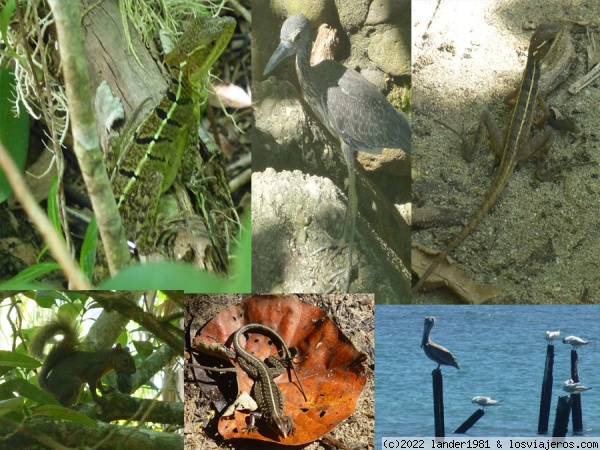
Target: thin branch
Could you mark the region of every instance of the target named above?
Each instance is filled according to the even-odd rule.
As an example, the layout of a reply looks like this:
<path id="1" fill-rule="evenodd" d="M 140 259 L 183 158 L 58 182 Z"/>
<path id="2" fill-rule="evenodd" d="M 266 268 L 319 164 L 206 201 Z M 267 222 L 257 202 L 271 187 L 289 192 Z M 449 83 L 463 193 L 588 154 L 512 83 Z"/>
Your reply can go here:
<path id="1" fill-rule="evenodd" d="M 48 2 L 54 14 L 60 52 L 71 119 L 74 150 L 96 215 L 98 227 L 104 247 L 115 251 L 106 251 L 109 268 L 112 274 L 129 263 L 130 257 L 121 220 L 104 165 L 97 134 L 92 106 L 92 96 L 83 43 L 84 39 L 81 27 L 81 17 L 79 13 L 78 2 L 71 1 L 49 0 Z"/>

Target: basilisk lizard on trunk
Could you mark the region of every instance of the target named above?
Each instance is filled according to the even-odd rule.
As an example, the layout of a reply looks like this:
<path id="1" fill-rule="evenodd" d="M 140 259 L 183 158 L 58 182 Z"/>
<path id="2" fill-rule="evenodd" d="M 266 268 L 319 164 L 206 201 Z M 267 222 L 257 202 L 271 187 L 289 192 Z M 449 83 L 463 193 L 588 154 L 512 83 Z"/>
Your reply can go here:
<path id="1" fill-rule="evenodd" d="M 229 222 L 224 228 L 234 236 L 237 232 L 234 207 L 223 171 L 220 151 L 211 147 L 202 154 L 198 153 L 198 128 L 200 123 L 202 104 L 206 97 L 205 83 L 208 71 L 230 41 L 237 22 L 231 17 L 199 17 L 191 22 L 173 50 L 165 55 L 164 59 L 170 76 L 167 90 L 159 105 L 148 115 L 134 133 L 117 145 L 112 145 L 107 154 L 106 160 L 115 196 L 127 235 L 135 241 L 138 252 L 143 255 L 153 253 L 162 231 L 157 223 L 160 197 L 172 186 L 182 167 L 184 181 L 192 183 L 191 189 L 201 195 L 206 183 L 201 182 L 208 172 L 211 177 L 210 186 L 212 199 L 198 198 L 206 230 L 212 243 L 212 249 L 206 252 L 204 266 L 218 272 L 227 273 L 227 243 L 230 238 L 209 235 L 220 227 L 214 223 L 219 220 Z M 102 252 L 99 251 L 97 279 L 104 278 Z M 216 213 L 212 211 L 213 207 L 222 211 Z"/>
<path id="2" fill-rule="evenodd" d="M 534 123 L 539 127 L 543 126 L 548 116 L 548 110 L 540 92 L 539 80 L 542 63 L 550 51 L 563 36 L 564 30 L 560 25 L 544 23 L 539 25 L 537 29 L 531 37 L 526 66 L 519 87 L 514 94 L 515 101 L 513 109 L 504 139 L 488 113 L 484 112 L 481 119 L 478 135 L 481 135 L 482 127 L 486 126 L 492 145 L 492 149 L 500 159 L 500 164 L 486 197 L 481 206 L 473 215 L 466 226 L 462 230 L 435 258 L 411 290 L 413 294 L 419 291 L 428 277 L 436 268 L 466 237 L 470 235 L 493 206 L 506 186 L 516 166 L 530 157 L 536 150 L 545 145 L 550 146 L 554 136 L 552 130 L 547 130 L 529 140 L 537 104 L 542 111 L 542 116 Z"/>
<path id="3" fill-rule="evenodd" d="M 282 374 L 286 367 L 291 368 L 294 372 L 298 381 L 300 390 L 306 400 L 304 392 L 293 364 L 293 358 L 287 345 L 281 336 L 269 327 L 260 324 L 252 323 L 242 327 L 234 333 L 233 340 L 234 351 L 228 351 L 229 356 L 236 359 L 238 363 L 242 368 L 254 381 L 252 392 L 257 404 L 259 411 L 250 412 L 248 427 L 244 430 L 249 433 L 256 429 L 255 423 L 256 419 L 260 418 L 285 438 L 293 433 L 295 429 L 291 417 L 283 415 L 284 405 L 283 397 L 279 387 L 273 379 Z M 240 345 L 240 335 L 253 331 L 257 331 L 272 336 L 278 341 L 285 353 L 283 357 L 269 356 L 265 363 Z"/>

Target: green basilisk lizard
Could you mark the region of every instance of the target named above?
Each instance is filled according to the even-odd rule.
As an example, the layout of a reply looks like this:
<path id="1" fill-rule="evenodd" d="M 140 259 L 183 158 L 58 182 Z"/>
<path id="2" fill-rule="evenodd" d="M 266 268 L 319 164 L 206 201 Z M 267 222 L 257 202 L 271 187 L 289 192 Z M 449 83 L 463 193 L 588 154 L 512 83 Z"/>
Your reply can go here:
<path id="1" fill-rule="evenodd" d="M 173 50 L 165 55 L 164 59 L 170 75 L 169 87 L 159 105 L 148 115 L 135 132 L 120 144 L 111 146 L 106 156 L 114 193 L 126 232 L 136 242 L 136 247 L 141 254 L 154 252 L 160 233 L 157 223 L 159 199 L 173 184 L 185 158 L 185 177 L 195 185 L 191 190 L 202 191 L 203 182 L 199 181 L 209 173 L 212 179 L 210 183 L 216 203 L 215 207 L 228 210 L 222 214 L 233 220 L 235 211 L 219 159 L 220 152 L 211 148 L 202 155 L 197 153 L 198 135 L 202 104 L 205 97 L 205 84 L 207 73 L 230 41 L 236 24 L 235 19 L 228 17 L 200 17 L 191 22 Z M 223 255 L 224 239 L 210 236 L 214 248 L 204 256 L 210 260 L 206 266 L 220 272 L 227 272 L 227 254 Z M 209 200 L 201 198 L 200 202 L 208 233 L 215 231 L 215 216 L 206 204 Z M 103 278 L 102 269 L 102 254 L 99 250 L 99 278 Z M 197 151 L 189 156 L 188 149 Z M 205 167 L 212 164 L 218 167 Z M 233 230 L 233 225 L 226 229 Z"/>

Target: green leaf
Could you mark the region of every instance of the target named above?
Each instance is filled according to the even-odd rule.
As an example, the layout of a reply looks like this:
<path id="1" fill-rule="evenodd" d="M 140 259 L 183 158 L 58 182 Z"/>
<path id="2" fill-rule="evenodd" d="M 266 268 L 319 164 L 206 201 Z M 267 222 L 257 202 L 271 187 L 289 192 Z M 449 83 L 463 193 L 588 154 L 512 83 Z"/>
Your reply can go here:
<path id="1" fill-rule="evenodd" d="M 0 69 L 0 125 L 0 141 L 4 146 L 12 157 L 18 168 L 22 171 L 25 166 L 27 155 L 29 136 L 29 117 L 23 105 L 19 106 L 20 115 L 15 117 L 12 110 L 14 97 L 15 78 L 11 69 L 4 63 Z M 4 172 L 0 170 L 0 203 L 4 202 L 12 193 L 12 189 L 9 184 Z"/>
<path id="2" fill-rule="evenodd" d="M 20 396 L 28 398 L 40 404 L 58 404 L 57 400 L 52 396 L 30 382 L 21 378 L 15 378 L 0 385 L 0 390 L 4 392 L 17 392 Z"/>
<path id="3" fill-rule="evenodd" d="M 121 332 L 119 336 L 115 342 L 115 344 L 121 344 L 122 347 L 126 347 L 129 335 L 129 333 L 125 330 Z"/>
<path id="4" fill-rule="evenodd" d="M 44 308 L 51 308 L 56 305 L 58 299 L 63 298 L 63 293 L 52 290 L 47 290 L 37 289 L 39 290 L 33 291 L 33 295 L 29 297 L 36 302 L 39 307 Z"/>
<path id="5" fill-rule="evenodd" d="M 64 242 L 64 237 L 62 227 L 60 221 L 58 210 L 57 191 L 57 187 L 58 177 L 54 177 L 51 183 L 47 199 L 47 214 L 50 221 L 61 237 Z M 48 246 L 44 246 L 44 247 L 40 253 L 37 257 L 37 262 L 39 263 L 44 255 L 48 250 Z"/>
<path id="6" fill-rule="evenodd" d="M 47 203 L 47 210 L 48 216 L 55 229 L 60 233 L 64 241 L 64 236 L 62 233 L 62 228 L 59 215 L 58 209 L 57 192 L 57 188 L 58 178 L 59 177 L 55 176 L 52 181 L 50 187 Z"/>
<path id="7" fill-rule="evenodd" d="M 86 301 L 90 298 L 88 294 L 77 291 L 47 290 L 38 289 L 38 290 L 32 292 L 32 294 L 28 297 L 37 302 L 40 307 L 50 307 L 56 304 L 56 300 L 62 300 L 65 302 L 75 305 L 78 311 L 82 310 Z"/>
<path id="8" fill-rule="evenodd" d="M 16 4 L 14 0 L 8 0 L 0 13 L 0 34 L 2 37 L 3 42 L 8 44 L 10 42 L 7 34 L 8 26 L 10 22 L 15 9 Z"/>
<path id="9" fill-rule="evenodd" d="M 137 263 L 124 268 L 114 277 L 103 282 L 99 289 L 112 290 L 146 290 L 159 289 L 182 290 L 189 292 L 221 293 L 230 292 L 228 288 L 230 281 L 184 263 L 168 261 L 162 261 L 144 264 Z"/>
<path id="10" fill-rule="evenodd" d="M 154 351 L 154 347 L 150 341 L 143 341 L 135 340 L 134 339 L 133 344 L 136 349 L 137 353 L 145 357 L 149 357 Z"/>
<path id="11" fill-rule="evenodd" d="M 251 226 L 251 217 L 248 213 L 241 221 L 241 234 L 239 246 L 236 251 L 236 255 L 233 260 L 233 271 L 231 293 L 251 293 L 252 263 Z"/>
<path id="12" fill-rule="evenodd" d="M 96 256 L 96 251 L 98 240 L 98 230 L 95 216 L 94 215 L 86 230 L 85 236 L 82 245 L 80 255 L 80 266 L 90 282 L 92 280 L 93 272 Z"/>
<path id="13" fill-rule="evenodd" d="M 60 269 L 60 265 L 57 263 L 38 263 L 28 267 L 9 280 L 0 284 L 0 288 L 6 290 L 29 289 L 39 289 L 44 287 L 39 283 L 33 283 L 37 278 L 54 270 Z"/>
<path id="14" fill-rule="evenodd" d="M 78 319 L 81 311 L 80 305 L 77 305 L 73 303 L 63 303 L 58 309 L 58 313 L 64 314 L 68 315 L 71 319 Z"/>
<path id="15" fill-rule="evenodd" d="M 20 353 L 9 351 L 0 350 L 0 366 L 5 367 L 10 367 L 14 368 L 18 367 L 26 369 L 34 369 L 40 367 L 41 363 L 35 359 L 27 355 Z"/>
<path id="16" fill-rule="evenodd" d="M 76 411 L 61 406 L 53 405 L 45 405 L 37 408 L 31 415 L 43 415 L 66 420 L 93 428 L 98 428 L 98 423 L 89 417 Z"/>
<path id="17" fill-rule="evenodd" d="M 51 291 L 44 290 L 40 288 L 36 288 L 35 290 L 30 290 L 24 291 L 20 294 L 27 298 L 35 301 L 40 307 L 45 308 L 50 308 L 56 304 L 56 295 L 48 294 L 48 292 L 55 292 Z"/>
<path id="18" fill-rule="evenodd" d="M 6 400 L 0 401 L 0 416 L 3 416 L 9 413 L 22 413 L 23 409 L 24 402 L 23 398 L 11 398 Z"/>

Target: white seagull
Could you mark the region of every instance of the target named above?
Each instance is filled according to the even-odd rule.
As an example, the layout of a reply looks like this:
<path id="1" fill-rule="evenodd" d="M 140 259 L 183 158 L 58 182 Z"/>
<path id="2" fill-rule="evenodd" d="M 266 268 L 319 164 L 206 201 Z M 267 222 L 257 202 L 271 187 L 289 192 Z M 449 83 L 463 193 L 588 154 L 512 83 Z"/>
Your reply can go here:
<path id="1" fill-rule="evenodd" d="M 472 398 L 471 402 L 479 405 L 483 407 L 484 408 L 487 406 L 494 406 L 498 405 L 501 401 L 502 400 L 494 400 L 489 397 L 483 396 L 477 396 Z"/>
<path id="2" fill-rule="evenodd" d="M 582 339 L 576 336 L 568 336 L 563 339 L 563 343 L 572 345 L 575 349 L 580 348 L 578 347 L 584 346 L 589 344 L 589 342 Z"/>
<path id="3" fill-rule="evenodd" d="M 560 330 L 556 331 L 546 331 L 546 335 L 545 339 L 550 342 L 554 341 L 556 339 L 560 336 Z"/>
<path id="4" fill-rule="evenodd" d="M 438 364 L 438 370 L 441 364 L 452 366 L 460 369 L 456 359 L 450 351 L 443 347 L 432 342 L 429 337 L 430 332 L 435 322 L 435 318 L 432 316 L 425 317 L 424 328 L 424 332 L 423 334 L 421 348 L 423 348 L 426 356 Z"/>
<path id="5" fill-rule="evenodd" d="M 579 393 L 593 388 L 590 387 L 586 387 L 579 384 L 578 381 L 576 384 L 572 379 L 568 379 L 570 380 L 565 381 L 563 386 L 563 390 L 569 393 Z"/>

